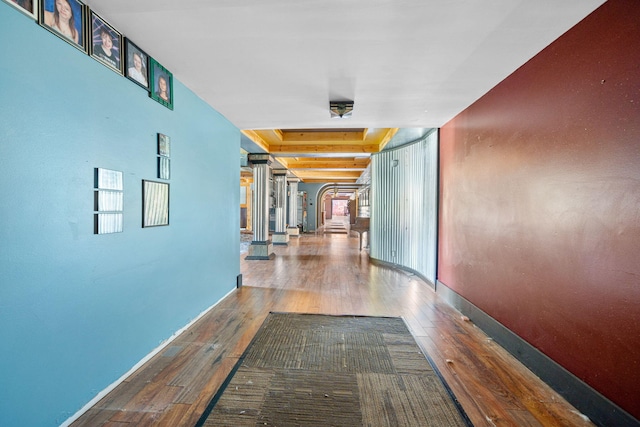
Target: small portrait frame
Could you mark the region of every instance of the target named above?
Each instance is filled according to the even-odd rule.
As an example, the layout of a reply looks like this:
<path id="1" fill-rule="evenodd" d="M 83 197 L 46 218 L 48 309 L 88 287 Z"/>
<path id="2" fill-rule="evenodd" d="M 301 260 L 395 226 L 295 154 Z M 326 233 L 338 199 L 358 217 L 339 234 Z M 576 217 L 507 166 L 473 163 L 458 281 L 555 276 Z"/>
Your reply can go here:
<path id="1" fill-rule="evenodd" d="M 149 81 L 149 56 L 128 38 L 124 38 L 125 51 L 123 73 L 127 78 L 142 87 L 148 91 L 150 90 Z"/>
<path id="2" fill-rule="evenodd" d="M 143 217 L 142 226 L 143 228 L 169 225 L 169 183 L 146 180 L 142 180 L 143 188 L 143 193 L 142 197 L 143 203 Z"/>
<path id="3" fill-rule="evenodd" d="M 88 7 L 78 0 L 64 0 L 66 4 L 64 10 L 58 12 L 56 0 L 39 0 L 38 24 L 76 48 L 88 54 L 87 39 L 87 15 Z M 70 15 L 69 17 L 65 19 L 66 15 Z"/>
<path id="4" fill-rule="evenodd" d="M 33 19 L 36 20 L 38 19 L 38 11 L 39 7 L 38 6 L 37 1 L 29 0 L 4 0 L 4 2 L 15 8 L 19 11 Z"/>
<path id="5" fill-rule="evenodd" d="M 174 101 L 173 86 L 173 75 L 167 69 L 157 62 L 154 58 L 150 58 L 149 70 L 150 74 L 149 80 L 151 85 L 150 92 L 150 97 L 166 107 L 173 110 Z"/>
<path id="6" fill-rule="evenodd" d="M 92 11 L 90 13 L 90 40 L 89 47 L 91 56 L 106 66 L 119 74 L 122 74 L 122 35 L 96 13 Z"/>

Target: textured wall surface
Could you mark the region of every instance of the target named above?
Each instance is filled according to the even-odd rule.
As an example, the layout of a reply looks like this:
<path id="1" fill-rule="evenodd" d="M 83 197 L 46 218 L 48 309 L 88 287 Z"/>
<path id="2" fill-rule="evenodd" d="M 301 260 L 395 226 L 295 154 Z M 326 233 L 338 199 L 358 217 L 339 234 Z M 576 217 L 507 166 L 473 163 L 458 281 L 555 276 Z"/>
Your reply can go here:
<path id="1" fill-rule="evenodd" d="M 441 129 L 441 188 L 439 278 L 438 279 L 636 417 L 640 418 L 640 290 L 640 23 L 640 1 L 620 0 L 607 2 Z"/>
<path id="2" fill-rule="evenodd" d="M 438 133 L 435 131 L 415 142 L 373 155 L 371 166 L 371 195 L 372 209 L 371 213 L 370 254 L 372 258 L 406 267 L 418 273 L 435 285 L 436 279 L 437 223 Z"/>
<path id="3" fill-rule="evenodd" d="M 6 4 L 0 2 L 0 160 L 0 340 L 2 346 L 0 372 L 0 426 L 58 426 L 173 334 L 235 287 L 239 266 L 239 217 L 228 213 L 238 211 L 239 131 L 176 80 L 174 112 L 152 100 L 140 87 L 45 30 Z M 106 235 L 93 235 L 93 204 L 94 170 L 97 166 L 124 172 L 124 232 Z M 157 132 L 171 136 L 170 226 L 142 229 L 142 179 L 157 180 Z"/>

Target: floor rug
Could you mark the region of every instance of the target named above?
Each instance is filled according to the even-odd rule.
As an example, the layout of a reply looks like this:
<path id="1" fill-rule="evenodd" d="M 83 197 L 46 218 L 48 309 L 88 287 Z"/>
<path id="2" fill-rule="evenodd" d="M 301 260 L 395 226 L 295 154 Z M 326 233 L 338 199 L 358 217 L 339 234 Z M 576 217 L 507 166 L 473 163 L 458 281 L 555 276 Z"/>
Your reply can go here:
<path id="1" fill-rule="evenodd" d="M 245 352 L 198 422 L 196 426 L 275 426 L 279 427 L 294 426 L 422 426 L 472 426 L 439 374 L 421 351 L 401 318 L 338 316 L 284 313 L 270 313 Z"/>

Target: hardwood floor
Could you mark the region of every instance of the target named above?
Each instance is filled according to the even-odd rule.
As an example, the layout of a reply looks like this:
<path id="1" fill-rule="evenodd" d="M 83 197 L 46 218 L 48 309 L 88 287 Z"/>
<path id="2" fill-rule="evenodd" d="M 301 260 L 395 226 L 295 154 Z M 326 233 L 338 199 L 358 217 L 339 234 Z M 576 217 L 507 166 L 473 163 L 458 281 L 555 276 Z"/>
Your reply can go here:
<path id="1" fill-rule="evenodd" d="M 242 254 L 241 267 L 244 286 L 228 296 L 168 346 L 72 424 L 74 426 L 193 426 L 270 311 L 335 314 L 402 316 L 421 347 L 432 359 L 472 421 L 477 426 L 591 426 L 576 410 L 458 312 L 439 299 L 427 284 L 412 274 L 371 264 L 367 252 L 358 250 L 358 238 L 345 234 L 319 234 L 292 238 L 288 246 L 276 246 L 276 259 L 269 261 L 245 261 Z"/>

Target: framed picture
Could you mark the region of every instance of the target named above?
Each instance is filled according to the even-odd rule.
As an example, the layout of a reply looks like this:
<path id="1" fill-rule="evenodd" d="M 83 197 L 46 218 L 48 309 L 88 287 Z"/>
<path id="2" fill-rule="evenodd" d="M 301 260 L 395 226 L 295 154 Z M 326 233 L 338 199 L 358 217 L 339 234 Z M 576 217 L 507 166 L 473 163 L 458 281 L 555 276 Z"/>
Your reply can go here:
<path id="1" fill-rule="evenodd" d="M 170 179 L 170 159 L 166 157 L 159 156 L 158 159 L 158 177 L 159 179 L 168 180 Z"/>
<path id="2" fill-rule="evenodd" d="M 78 0 L 38 0 L 40 7 L 38 17 L 38 23 L 45 28 L 78 49 L 84 52 L 88 52 L 87 43 L 87 8 L 83 3 Z"/>
<path id="3" fill-rule="evenodd" d="M 95 173 L 95 187 L 98 189 L 111 190 L 115 190 L 122 191 L 124 186 L 123 181 L 123 172 L 117 171 L 101 168 L 96 168 Z"/>
<path id="4" fill-rule="evenodd" d="M 151 82 L 150 96 L 155 100 L 173 111 L 173 79 L 172 74 L 165 68 L 152 58 L 150 58 L 150 84 Z"/>
<path id="5" fill-rule="evenodd" d="M 122 35 L 91 10 L 91 32 L 90 55 L 108 67 L 122 75 L 121 57 L 122 49 Z"/>
<path id="6" fill-rule="evenodd" d="M 38 13 L 38 8 L 37 3 L 33 0 L 5 0 L 5 2 L 14 7 L 23 13 L 34 19 L 37 19 Z"/>
<path id="7" fill-rule="evenodd" d="M 169 184 L 167 183 L 143 180 L 143 222 L 142 224 L 143 228 L 149 227 L 169 225 Z"/>
<path id="8" fill-rule="evenodd" d="M 124 205 L 123 178 L 123 172 L 101 168 L 95 168 L 94 179 L 95 177 L 94 204 L 94 234 L 107 234 L 123 232 L 123 209 Z"/>
<path id="9" fill-rule="evenodd" d="M 158 155 L 166 157 L 170 157 L 170 137 L 166 135 L 159 133 L 158 134 Z"/>
<path id="10" fill-rule="evenodd" d="M 149 77 L 149 58 L 147 54 L 127 38 L 125 38 L 125 58 L 124 75 L 137 84 L 149 91 L 149 85 L 148 81 Z"/>

